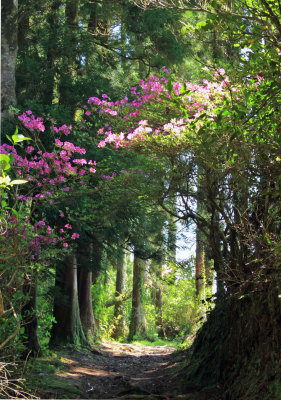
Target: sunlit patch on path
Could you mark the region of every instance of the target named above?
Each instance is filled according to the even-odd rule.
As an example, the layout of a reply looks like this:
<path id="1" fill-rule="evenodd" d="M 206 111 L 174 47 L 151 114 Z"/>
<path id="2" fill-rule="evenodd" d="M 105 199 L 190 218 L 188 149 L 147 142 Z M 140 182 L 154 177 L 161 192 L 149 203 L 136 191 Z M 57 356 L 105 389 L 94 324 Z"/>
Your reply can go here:
<path id="1" fill-rule="evenodd" d="M 66 379 L 73 379 L 73 384 L 85 393 L 85 398 L 100 399 L 139 399 L 143 398 L 152 399 L 165 399 L 168 397 L 169 385 L 169 368 L 176 363 L 174 354 L 175 348 L 167 346 L 149 346 L 126 344 L 122 344 L 115 342 L 104 342 L 99 350 L 95 350 L 90 354 L 74 352 L 65 355 L 64 359 L 67 370 L 58 374 Z"/>

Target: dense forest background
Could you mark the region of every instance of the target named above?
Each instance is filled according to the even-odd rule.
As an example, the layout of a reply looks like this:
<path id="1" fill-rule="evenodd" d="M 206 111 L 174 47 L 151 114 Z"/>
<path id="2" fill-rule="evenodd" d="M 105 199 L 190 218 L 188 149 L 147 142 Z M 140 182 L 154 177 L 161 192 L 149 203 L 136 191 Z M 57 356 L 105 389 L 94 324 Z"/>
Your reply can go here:
<path id="1" fill-rule="evenodd" d="M 281 317 L 280 308 L 281 222 L 280 215 L 281 181 L 280 177 L 281 145 L 280 107 L 281 11 L 279 2 L 261 0 L 210 2 L 166 1 L 4 0 L 2 4 L 1 134 L 0 175 L 1 216 L 0 257 L 0 360 L 5 382 L 1 395 L 17 398 L 22 391 L 7 378 L 7 371 L 17 378 L 34 357 L 44 356 L 63 346 L 89 348 L 102 339 L 125 341 L 172 341 L 182 348 L 193 347 L 185 366 L 179 373 L 186 389 L 192 384 L 208 387 L 222 381 L 224 399 L 279 399 L 281 395 L 280 371 Z"/>

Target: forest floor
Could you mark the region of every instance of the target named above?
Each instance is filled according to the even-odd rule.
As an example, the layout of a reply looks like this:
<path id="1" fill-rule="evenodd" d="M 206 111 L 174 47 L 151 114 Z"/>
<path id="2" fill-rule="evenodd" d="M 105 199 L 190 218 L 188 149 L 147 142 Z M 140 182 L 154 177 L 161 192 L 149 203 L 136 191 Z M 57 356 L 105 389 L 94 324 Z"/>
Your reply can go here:
<path id="1" fill-rule="evenodd" d="M 191 387 L 189 393 L 182 394 L 180 389 L 181 383 L 177 377 L 178 372 L 187 364 L 188 352 L 175 352 L 175 348 L 167 346 L 149 346 L 130 344 L 122 344 L 115 342 L 103 342 L 96 351 L 86 352 L 70 350 L 60 351 L 58 360 L 54 362 L 54 368 L 50 370 L 50 360 L 40 361 L 38 367 L 33 368 L 32 375 L 28 374 L 32 381 L 32 391 L 38 398 L 53 399 L 57 398 L 88 399 L 100 399 L 115 400 L 119 399 L 130 400 L 136 399 L 153 400 L 174 400 L 178 399 L 203 400 L 219 399 L 217 390 L 203 390 Z"/>

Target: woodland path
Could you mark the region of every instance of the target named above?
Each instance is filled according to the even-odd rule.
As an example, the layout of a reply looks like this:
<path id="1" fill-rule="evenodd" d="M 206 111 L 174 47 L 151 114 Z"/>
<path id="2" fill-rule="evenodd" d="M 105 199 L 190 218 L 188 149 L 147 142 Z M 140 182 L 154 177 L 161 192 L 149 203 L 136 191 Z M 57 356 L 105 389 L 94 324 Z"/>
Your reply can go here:
<path id="1" fill-rule="evenodd" d="M 100 346 L 99 350 L 94 350 L 90 353 L 71 352 L 63 355 L 63 357 L 66 368 L 63 372 L 56 373 L 72 382 L 80 391 L 84 393 L 84 398 L 93 399 L 109 399 L 107 400 L 124 399 L 169 400 L 186 398 L 179 395 L 173 395 L 177 390 L 172 377 L 174 368 L 179 362 L 179 357 L 173 352 L 177 349 L 166 346 L 145 346 L 126 344 L 122 344 L 114 342 L 106 342 Z"/>
<path id="2" fill-rule="evenodd" d="M 115 342 L 104 342 L 97 350 L 78 351 L 65 349 L 58 351 L 56 360 L 48 358 L 40 361 L 36 369 L 35 366 L 27 377 L 31 385 L 31 391 L 40 399 L 66 399 L 135 400 L 221 400 L 220 390 L 215 387 L 199 387 L 186 382 L 186 370 L 191 350 L 176 352 L 176 348 L 165 346 L 149 346 L 126 344 L 122 344 Z M 182 387 L 186 387 L 183 394 Z"/>

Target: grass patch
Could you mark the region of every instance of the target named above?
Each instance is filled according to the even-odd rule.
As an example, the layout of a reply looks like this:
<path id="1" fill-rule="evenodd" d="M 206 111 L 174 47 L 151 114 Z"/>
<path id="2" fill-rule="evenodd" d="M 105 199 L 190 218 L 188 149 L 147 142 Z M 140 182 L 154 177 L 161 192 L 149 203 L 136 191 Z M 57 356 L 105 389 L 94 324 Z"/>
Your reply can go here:
<path id="1" fill-rule="evenodd" d="M 158 338 L 158 339 L 153 340 L 153 341 L 145 339 L 141 340 L 134 340 L 130 343 L 134 345 L 145 346 L 159 346 L 178 347 L 179 343 L 175 341 L 170 341 Z"/>

